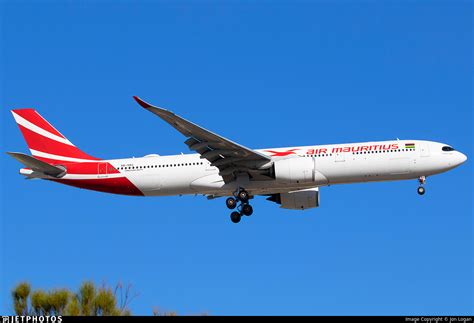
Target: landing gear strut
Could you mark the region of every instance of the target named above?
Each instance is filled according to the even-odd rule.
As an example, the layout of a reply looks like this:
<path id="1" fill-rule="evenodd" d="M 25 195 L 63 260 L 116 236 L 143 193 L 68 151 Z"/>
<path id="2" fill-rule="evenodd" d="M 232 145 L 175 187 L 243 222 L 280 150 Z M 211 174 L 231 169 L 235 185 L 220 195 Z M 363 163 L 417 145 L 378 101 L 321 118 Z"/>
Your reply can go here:
<path id="1" fill-rule="evenodd" d="M 418 180 L 420 185 L 419 186 L 417 190 L 418 194 L 421 195 L 425 194 L 425 189 L 423 185 L 424 185 L 426 181 L 426 177 L 424 176 L 420 176 Z"/>
<path id="2" fill-rule="evenodd" d="M 235 211 L 231 213 L 231 220 L 234 224 L 240 222 L 242 215 L 248 216 L 252 215 L 253 211 L 252 206 L 248 202 L 250 197 L 247 191 L 243 189 L 240 189 L 234 193 L 234 197 L 230 197 L 226 199 L 226 205 L 229 209 L 233 209 L 238 206 L 239 212 Z M 240 205 L 237 204 L 240 203 Z"/>

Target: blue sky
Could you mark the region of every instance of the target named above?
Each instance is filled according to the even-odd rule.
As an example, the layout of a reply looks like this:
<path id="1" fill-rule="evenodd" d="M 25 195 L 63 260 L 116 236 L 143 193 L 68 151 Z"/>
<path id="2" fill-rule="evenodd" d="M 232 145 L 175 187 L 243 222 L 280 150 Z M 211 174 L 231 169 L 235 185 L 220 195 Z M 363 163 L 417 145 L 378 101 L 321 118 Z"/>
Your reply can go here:
<path id="1" fill-rule="evenodd" d="M 472 3 L 468 1 L 308 1 L 304 2 L 242 1 L 137 1 L 25 2 L 3 1 L 0 6 L 2 24 L 1 67 L 1 151 L 28 151 L 8 109 L 33 106 L 75 144 L 95 157 L 110 158 L 188 152 L 180 134 L 131 100 L 136 94 L 156 105 L 163 106 L 203 126 L 244 145 L 257 148 L 395 139 L 427 139 L 451 144 L 470 158 L 467 163 L 452 171 L 428 179 L 426 196 L 416 195 L 417 181 L 334 186 L 322 189 L 321 208 L 302 212 L 283 210 L 259 197 L 254 202 L 254 215 L 237 225 L 232 224 L 223 200 L 208 201 L 202 197 L 143 198 L 108 195 L 40 181 L 26 181 L 17 173 L 20 165 L 6 155 L 1 158 L 0 313 L 12 313 L 9 291 L 18 281 L 27 280 L 36 288 L 67 287 L 75 289 L 85 279 L 114 284 L 118 281 L 132 284 L 139 295 L 130 306 L 134 313 L 149 315 L 154 307 L 186 314 L 205 312 L 212 314 L 474 314 L 472 167 L 473 149 L 472 116 Z"/>

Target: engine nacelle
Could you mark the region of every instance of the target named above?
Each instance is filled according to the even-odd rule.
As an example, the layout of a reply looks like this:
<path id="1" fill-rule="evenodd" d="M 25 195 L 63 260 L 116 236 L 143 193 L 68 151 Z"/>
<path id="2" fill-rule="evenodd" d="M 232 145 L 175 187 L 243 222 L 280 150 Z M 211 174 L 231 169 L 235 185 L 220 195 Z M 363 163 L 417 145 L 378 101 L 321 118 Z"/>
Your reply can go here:
<path id="1" fill-rule="evenodd" d="M 282 208 L 299 210 L 303 210 L 311 208 L 319 207 L 320 201 L 319 187 L 314 188 L 297 191 L 285 193 L 275 194 L 268 198 L 268 200 L 275 202 L 281 205 L 280 207 Z"/>
<path id="2" fill-rule="evenodd" d="M 275 161 L 273 167 L 274 176 L 277 181 L 284 183 L 297 184 L 315 182 L 315 171 L 314 162 L 312 158 L 305 158 L 297 157 L 295 158 L 289 158 Z"/>

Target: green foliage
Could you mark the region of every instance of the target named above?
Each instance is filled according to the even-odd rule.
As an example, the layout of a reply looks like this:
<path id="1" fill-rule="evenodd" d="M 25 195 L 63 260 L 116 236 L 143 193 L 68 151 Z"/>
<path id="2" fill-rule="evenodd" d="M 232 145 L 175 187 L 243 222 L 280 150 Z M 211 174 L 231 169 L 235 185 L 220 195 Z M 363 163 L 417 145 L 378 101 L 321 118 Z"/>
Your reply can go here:
<path id="1" fill-rule="evenodd" d="M 12 294 L 15 312 L 19 315 L 26 315 L 29 313 L 28 302 L 28 298 L 30 294 L 31 289 L 30 284 L 26 282 L 21 282 L 23 283 L 20 283 L 13 289 Z"/>
<path id="2" fill-rule="evenodd" d="M 32 292 L 30 297 L 32 310 L 35 315 L 45 315 L 49 314 L 51 308 L 50 306 L 48 293 L 40 289 L 39 289 Z"/>
<path id="3" fill-rule="evenodd" d="M 57 289 L 59 290 L 54 290 L 50 292 L 48 296 L 49 300 L 50 310 L 51 311 L 53 315 L 63 315 L 64 312 L 69 300 L 70 294 L 70 292 L 66 289 Z"/>
<path id="4" fill-rule="evenodd" d="M 80 310 L 81 315 L 88 316 L 89 316 L 93 315 L 93 311 L 94 301 L 96 294 L 96 290 L 93 282 L 87 281 L 89 282 L 84 282 L 80 287 L 78 295 L 77 295 L 80 306 Z"/>
<path id="5" fill-rule="evenodd" d="M 12 292 L 12 296 L 16 315 L 59 315 L 82 316 L 110 316 L 131 315 L 128 305 L 131 300 L 130 293 L 130 284 L 124 294 L 122 284 L 118 284 L 113 291 L 112 288 L 104 286 L 96 288 L 93 282 L 87 281 L 80 286 L 78 293 L 74 293 L 66 289 L 55 289 L 50 291 L 46 291 L 39 289 L 32 291 L 29 283 L 24 282 L 17 285 Z M 118 291 L 120 297 L 118 306 L 117 297 Z"/>
<path id="6" fill-rule="evenodd" d="M 177 312 L 173 311 L 164 311 L 157 307 L 154 307 L 152 312 L 153 316 L 177 316 Z"/>
<path id="7" fill-rule="evenodd" d="M 41 289 L 31 290 L 31 285 L 27 282 L 20 282 L 11 292 L 16 315 L 23 316 L 31 315 L 46 316 L 56 315 L 79 316 L 131 316 L 132 314 L 128 307 L 129 304 L 138 294 L 131 294 L 131 285 L 124 287 L 120 282 L 112 289 L 104 284 L 97 288 L 92 281 L 85 281 L 81 285 L 76 293 L 64 288 L 47 291 Z M 163 311 L 158 308 L 154 308 L 152 314 L 155 316 L 177 316 L 178 314 L 173 311 Z"/>
<path id="8" fill-rule="evenodd" d="M 81 308 L 77 296 L 73 296 L 72 298 L 71 296 L 69 303 L 68 303 L 65 311 L 65 315 L 72 316 L 80 316 L 81 314 Z"/>
<path id="9" fill-rule="evenodd" d="M 117 307 L 115 295 L 113 293 L 111 289 L 103 287 L 98 290 L 96 296 L 94 300 L 94 315 L 105 316 L 116 316 L 120 315 L 120 311 Z"/>

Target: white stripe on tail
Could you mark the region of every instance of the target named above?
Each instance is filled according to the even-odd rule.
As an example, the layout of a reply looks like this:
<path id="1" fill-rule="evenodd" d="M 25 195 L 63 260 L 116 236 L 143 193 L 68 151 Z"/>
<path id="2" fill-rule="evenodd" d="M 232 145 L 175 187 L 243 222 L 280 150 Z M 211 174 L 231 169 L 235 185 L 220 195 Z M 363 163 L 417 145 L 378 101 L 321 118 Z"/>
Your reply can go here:
<path id="1" fill-rule="evenodd" d="M 12 113 L 32 154 L 40 160 L 53 164 L 68 162 L 92 162 L 100 160 L 85 153 L 75 146 L 64 136 L 57 130 L 36 111 L 33 109 L 14 109 Z"/>

